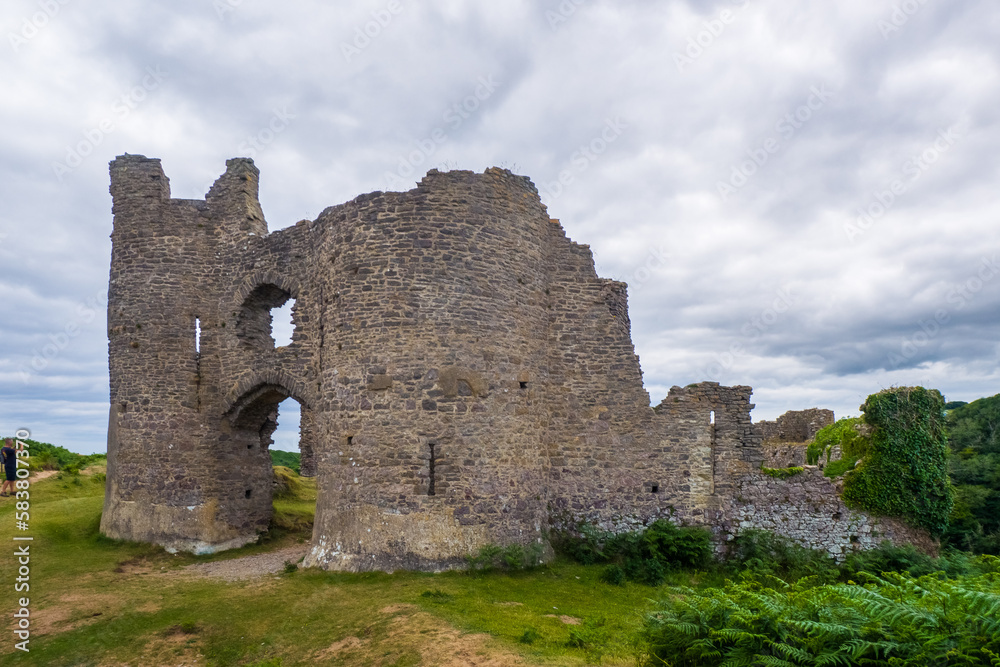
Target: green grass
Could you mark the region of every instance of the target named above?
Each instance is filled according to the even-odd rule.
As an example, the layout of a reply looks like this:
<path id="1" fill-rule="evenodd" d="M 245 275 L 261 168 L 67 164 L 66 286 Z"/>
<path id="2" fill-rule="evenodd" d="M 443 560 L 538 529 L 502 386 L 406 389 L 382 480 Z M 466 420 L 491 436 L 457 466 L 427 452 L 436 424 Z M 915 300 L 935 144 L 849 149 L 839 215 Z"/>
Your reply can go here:
<path id="1" fill-rule="evenodd" d="M 353 574 L 302 570 L 233 583 L 191 577 L 179 569 L 192 563 L 222 560 L 268 551 L 308 539 L 315 505 L 315 481 L 279 470 L 292 490 L 275 501 L 276 515 L 271 537 L 261 543 L 211 556 L 172 555 L 155 546 L 109 540 L 98 533 L 104 486 L 101 474 L 67 475 L 31 483 L 31 606 L 32 632 L 30 655 L 9 652 L 0 662 L 13 665 L 179 664 L 200 657 L 209 665 L 282 665 L 315 664 L 319 653 L 346 639 L 348 648 L 328 659 L 328 664 L 434 664 L 428 653 L 454 642 L 474 641 L 475 651 L 496 657 L 518 655 L 529 664 L 584 665 L 602 658 L 602 664 L 634 664 L 642 618 L 658 589 L 630 583 L 618 587 L 600 582 L 601 566 L 584 566 L 564 561 L 522 572 Z M 698 586 L 721 583 L 721 576 L 676 571 L 668 574 L 666 585 Z M 0 503 L 0 537 L 9 543 L 13 532 L 13 502 Z M 0 613 L 13 613 L 15 598 L 12 592 L 1 598 Z M 3 572 L 12 572 L 11 550 L 5 550 Z M 581 626 L 563 623 L 562 616 L 580 620 Z M 484 637 L 469 639 L 465 633 L 483 633 Z"/>
<path id="2" fill-rule="evenodd" d="M 817 582 L 884 568 L 930 571 L 947 568 L 915 553 L 900 549 L 868 554 L 843 572 L 811 552 L 784 547 L 769 535 L 745 535 L 740 559 L 727 566 L 708 564 L 708 571 L 666 570 L 664 585 L 654 587 L 628 582 L 616 586 L 602 581 L 605 564 L 583 565 L 561 559 L 545 566 L 513 572 L 381 573 L 352 574 L 290 568 L 249 581 L 232 583 L 196 577 L 180 569 L 187 565 L 253 555 L 304 542 L 310 537 L 316 497 L 316 482 L 279 467 L 274 470 L 284 488 L 275 501 L 276 514 L 269 535 L 258 543 L 216 555 L 169 554 L 155 546 L 114 541 L 98 534 L 105 485 L 99 469 L 31 483 L 31 654 L 4 653 L 0 663 L 14 665 L 187 664 L 269 666 L 326 664 L 397 665 L 441 664 L 450 655 L 478 655 L 503 665 L 517 658 L 530 665 L 634 665 L 643 651 L 643 620 L 654 608 L 654 599 L 676 600 L 676 586 L 708 595 L 734 581 L 781 578 L 791 581 L 808 574 Z M 0 501 L 0 539 L 10 541 L 14 520 L 11 500 Z M 15 597 L 12 592 L 0 598 L 0 613 L 13 613 Z M 0 557 L 4 572 L 13 572 L 12 548 Z M 970 564 L 958 556 L 951 569 L 968 569 Z"/>

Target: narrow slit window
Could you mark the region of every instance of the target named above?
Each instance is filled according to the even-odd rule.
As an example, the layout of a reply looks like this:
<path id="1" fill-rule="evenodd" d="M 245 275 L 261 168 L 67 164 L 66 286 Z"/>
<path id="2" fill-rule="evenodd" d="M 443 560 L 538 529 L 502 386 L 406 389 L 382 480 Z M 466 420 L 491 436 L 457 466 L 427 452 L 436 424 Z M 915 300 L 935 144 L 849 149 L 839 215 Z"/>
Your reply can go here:
<path id="1" fill-rule="evenodd" d="M 429 444 L 429 469 L 428 496 L 435 496 L 435 484 L 436 448 L 436 444 Z"/>
<path id="2" fill-rule="evenodd" d="M 714 425 L 715 423 L 715 411 L 713 410 L 714 411 L 710 411 L 710 424 Z"/>
<path id="3" fill-rule="evenodd" d="M 658 484 L 655 484 L 651 485 L 651 493 L 655 493 L 653 494 L 659 493 L 659 486 Z"/>
<path id="4" fill-rule="evenodd" d="M 200 318 L 195 317 L 195 348 L 196 354 L 200 354 L 201 327 L 200 322 Z"/>

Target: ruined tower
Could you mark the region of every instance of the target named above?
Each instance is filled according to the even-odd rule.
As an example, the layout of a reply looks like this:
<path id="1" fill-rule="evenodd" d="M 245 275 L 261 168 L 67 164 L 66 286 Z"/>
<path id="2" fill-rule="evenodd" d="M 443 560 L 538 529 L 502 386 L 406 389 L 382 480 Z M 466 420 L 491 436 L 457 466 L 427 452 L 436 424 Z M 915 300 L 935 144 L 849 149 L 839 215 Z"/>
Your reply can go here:
<path id="1" fill-rule="evenodd" d="M 269 233 L 257 198 L 258 172 L 249 159 L 233 159 L 203 200 L 173 200 L 159 160 L 126 154 L 110 163 L 114 221 L 108 312 L 111 393 L 107 492 L 101 530 L 109 536 L 204 553 L 246 544 L 267 528 L 272 512 L 269 445 L 280 401 L 291 397 L 301 405 L 302 473 L 317 475 L 319 495 L 309 565 L 348 571 L 451 568 L 486 544 L 547 545 L 546 530 L 585 520 L 616 531 L 662 518 L 709 525 L 724 533 L 735 512 L 732 501 L 763 460 L 750 419 L 750 388 L 704 383 L 674 389 L 652 409 L 630 335 L 625 284 L 597 277 L 589 247 L 569 241 L 559 223 L 549 218 L 532 182 L 505 170 L 430 172 L 412 191 L 372 193 L 324 210 L 317 219 Z M 275 347 L 270 310 L 294 299 L 292 343 Z"/>

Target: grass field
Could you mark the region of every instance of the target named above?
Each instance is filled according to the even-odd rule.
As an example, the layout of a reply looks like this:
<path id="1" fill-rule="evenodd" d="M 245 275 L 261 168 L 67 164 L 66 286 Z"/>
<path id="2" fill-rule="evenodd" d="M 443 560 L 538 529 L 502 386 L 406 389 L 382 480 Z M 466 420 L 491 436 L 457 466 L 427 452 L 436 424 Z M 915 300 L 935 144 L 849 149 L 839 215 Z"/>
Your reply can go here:
<path id="1" fill-rule="evenodd" d="M 14 650 L 13 626 L 3 641 L 0 665 L 228 665 L 287 666 L 305 664 L 354 665 L 635 665 L 637 631 L 658 590 L 639 585 L 612 586 L 598 581 L 600 569 L 560 561 L 528 572 L 472 574 L 457 572 L 442 573 L 348 574 L 299 569 L 232 583 L 193 574 L 185 566 L 258 554 L 304 543 L 310 536 L 315 499 L 314 482 L 284 471 L 293 482 L 284 497 L 275 501 L 277 513 L 272 536 L 260 544 L 212 556 L 172 555 L 148 545 L 116 542 L 102 537 L 98 530 L 104 490 L 103 473 L 93 466 L 80 475 L 55 476 L 32 483 L 30 531 L 19 535 L 31 535 L 30 655 Z M 21 595 L 13 592 L 16 564 L 8 547 L 3 558 L 2 609 L 9 620 Z M 11 545 L 15 523 L 13 500 L 5 497 L 0 504 L 0 535 Z M 699 585 L 699 574 L 674 575 L 667 583 Z"/>

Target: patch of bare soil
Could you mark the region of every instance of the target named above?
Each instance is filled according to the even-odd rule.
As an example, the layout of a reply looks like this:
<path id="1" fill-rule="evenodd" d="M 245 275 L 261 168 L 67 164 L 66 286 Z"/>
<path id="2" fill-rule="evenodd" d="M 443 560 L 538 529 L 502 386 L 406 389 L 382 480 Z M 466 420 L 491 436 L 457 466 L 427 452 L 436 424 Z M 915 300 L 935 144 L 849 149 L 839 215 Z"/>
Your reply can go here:
<path id="1" fill-rule="evenodd" d="M 182 632 L 171 632 L 165 636 L 143 639 L 143 656 L 140 662 L 134 663 L 114 660 L 109 662 L 100 662 L 98 667 L 201 667 L 207 664 L 205 659 L 198 649 L 196 637 Z"/>
<path id="2" fill-rule="evenodd" d="M 36 613 L 32 613 L 32 635 L 44 635 L 64 632 L 75 629 L 96 621 L 107 612 L 119 610 L 122 606 L 121 598 L 110 594 L 67 594 L 60 597 L 57 603 L 46 607 Z"/>
<path id="3" fill-rule="evenodd" d="M 150 574 L 159 571 L 155 569 L 153 565 L 146 557 L 138 557 L 119 562 L 113 571 L 118 574 L 137 575 L 141 575 Z"/>
<path id="4" fill-rule="evenodd" d="M 558 618 L 563 624 L 570 625 L 579 625 L 582 623 L 581 619 L 574 617 L 566 615 L 562 615 L 546 614 L 545 617 L 550 618 Z"/>
<path id="5" fill-rule="evenodd" d="M 283 573 L 286 561 L 295 564 L 308 552 L 309 544 L 290 547 L 273 552 L 220 561 L 190 565 L 182 569 L 182 572 L 198 576 L 220 579 L 227 581 L 235 581 L 255 578 L 270 574 Z"/>
<path id="6" fill-rule="evenodd" d="M 386 665 L 395 664 L 403 656 L 419 659 L 419 665 L 429 667 L 503 667 L 526 664 L 519 655 L 489 646 L 490 635 L 480 633 L 468 634 L 446 625 L 442 621 L 412 605 L 394 604 L 380 610 L 383 614 L 392 615 L 386 632 L 365 633 L 365 638 L 353 637 L 345 638 L 314 654 L 311 661 L 319 665 L 329 661 L 347 665 L 355 664 Z"/>

